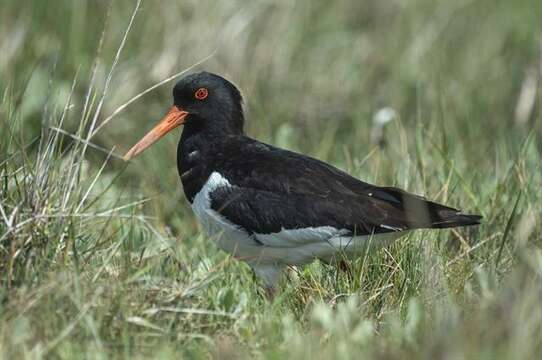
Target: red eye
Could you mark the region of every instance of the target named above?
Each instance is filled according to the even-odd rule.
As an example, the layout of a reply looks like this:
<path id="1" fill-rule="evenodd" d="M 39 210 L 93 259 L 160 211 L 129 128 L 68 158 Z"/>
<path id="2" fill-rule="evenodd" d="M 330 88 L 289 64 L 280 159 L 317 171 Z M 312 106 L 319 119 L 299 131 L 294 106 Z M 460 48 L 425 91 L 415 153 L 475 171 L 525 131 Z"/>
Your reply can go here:
<path id="1" fill-rule="evenodd" d="M 208 90 L 205 88 L 199 88 L 195 93 L 195 98 L 199 100 L 203 100 L 203 99 L 207 98 L 208 94 Z"/>

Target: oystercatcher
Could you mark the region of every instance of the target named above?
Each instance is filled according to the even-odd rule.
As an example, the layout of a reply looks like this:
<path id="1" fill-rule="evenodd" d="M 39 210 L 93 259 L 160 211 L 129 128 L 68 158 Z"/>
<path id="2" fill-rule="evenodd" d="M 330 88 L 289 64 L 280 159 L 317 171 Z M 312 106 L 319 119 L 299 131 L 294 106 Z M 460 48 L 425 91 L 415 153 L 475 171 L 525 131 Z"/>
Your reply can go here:
<path id="1" fill-rule="evenodd" d="M 128 160 L 140 153 L 165 134 L 184 123 L 184 127 L 177 151 L 177 165 L 185 195 L 201 225 L 223 250 L 248 263 L 270 291 L 275 287 L 284 266 L 306 264 L 318 259 L 330 263 L 339 255 L 354 256 L 364 249 L 384 246 L 413 229 L 432 228 L 447 228 L 480 224 L 481 216 L 462 214 L 459 210 L 432 202 L 394 187 L 380 187 L 363 182 L 328 164 L 313 158 L 269 145 L 248 137 L 243 131 L 244 117 L 242 96 L 236 86 L 222 77 L 208 72 L 201 72 L 186 76 L 177 83 L 173 90 L 174 104 L 162 120 L 134 146 L 123 157 Z"/>

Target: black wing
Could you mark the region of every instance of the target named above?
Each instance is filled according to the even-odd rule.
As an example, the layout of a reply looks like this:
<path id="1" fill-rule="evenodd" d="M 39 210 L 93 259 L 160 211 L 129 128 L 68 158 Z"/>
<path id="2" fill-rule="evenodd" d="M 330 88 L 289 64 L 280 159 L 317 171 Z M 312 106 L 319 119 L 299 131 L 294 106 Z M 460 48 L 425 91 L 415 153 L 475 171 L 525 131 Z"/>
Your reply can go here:
<path id="1" fill-rule="evenodd" d="M 247 231 L 257 233 L 269 233 L 278 232 L 282 229 L 297 229 L 309 227 L 328 226 L 348 230 L 353 234 L 362 235 L 421 228 L 443 228 L 478 224 L 481 217 L 476 215 L 463 215 L 459 210 L 429 201 L 424 198 L 393 187 L 377 187 L 361 181 L 338 169 L 316 159 L 273 147 L 245 137 L 245 143 L 232 142 L 232 146 L 239 147 L 227 149 L 222 157 L 218 158 L 216 165 L 233 186 L 218 189 L 211 194 L 212 207 L 232 222 L 243 226 Z"/>

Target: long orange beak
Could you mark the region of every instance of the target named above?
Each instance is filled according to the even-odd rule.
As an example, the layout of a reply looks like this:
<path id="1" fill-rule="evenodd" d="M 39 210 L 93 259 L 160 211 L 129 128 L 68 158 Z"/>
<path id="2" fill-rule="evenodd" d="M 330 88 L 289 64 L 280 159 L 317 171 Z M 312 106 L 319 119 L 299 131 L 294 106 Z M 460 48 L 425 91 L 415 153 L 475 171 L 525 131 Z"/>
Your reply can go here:
<path id="1" fill-rule="evenodd" d="M 150 131 L 137 143 L 124 155 L 123 159 L 127 161 L 136 156 L 173 129 L 183 124 L 188 113 L 176 106 L 172 106 L 168 113 L 164 116 L 156 126 Z"/>

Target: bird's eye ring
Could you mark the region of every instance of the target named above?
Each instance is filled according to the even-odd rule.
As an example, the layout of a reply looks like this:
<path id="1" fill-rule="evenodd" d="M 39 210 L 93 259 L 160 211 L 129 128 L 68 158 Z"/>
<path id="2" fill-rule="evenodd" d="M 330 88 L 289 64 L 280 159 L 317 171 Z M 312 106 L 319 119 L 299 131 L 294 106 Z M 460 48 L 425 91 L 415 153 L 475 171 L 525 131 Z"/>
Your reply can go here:
<path id="1" fill-rule="evenodd" d="M 204 100 L 208 95 L 208 90 L 205 88 L 199 88 L 195 93 L 194 95 L 196 99 L 200 100 Z"/>

